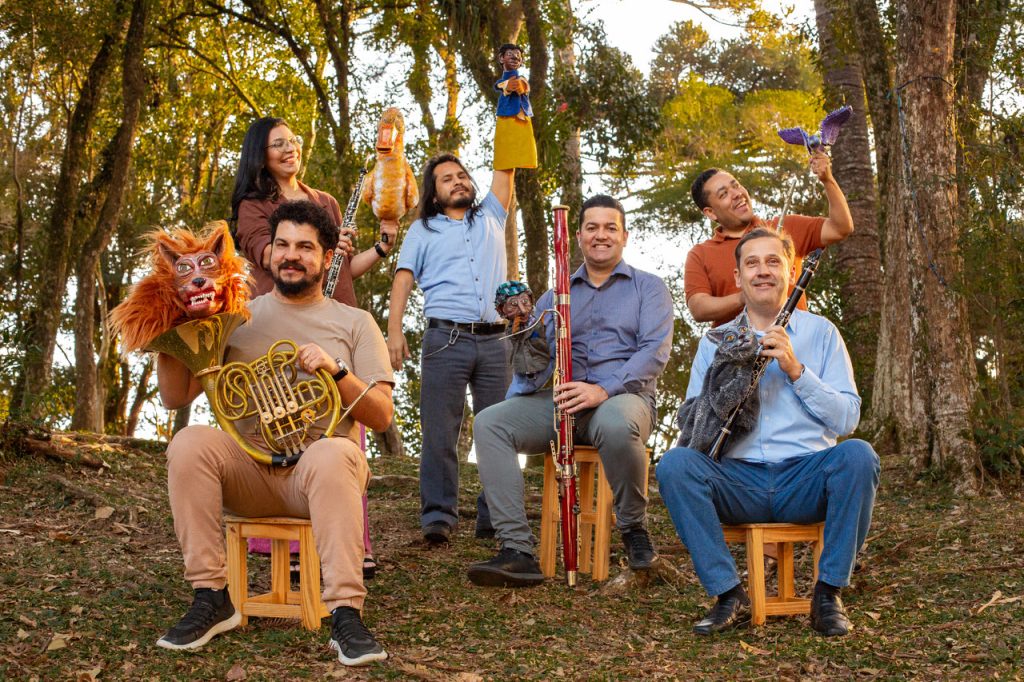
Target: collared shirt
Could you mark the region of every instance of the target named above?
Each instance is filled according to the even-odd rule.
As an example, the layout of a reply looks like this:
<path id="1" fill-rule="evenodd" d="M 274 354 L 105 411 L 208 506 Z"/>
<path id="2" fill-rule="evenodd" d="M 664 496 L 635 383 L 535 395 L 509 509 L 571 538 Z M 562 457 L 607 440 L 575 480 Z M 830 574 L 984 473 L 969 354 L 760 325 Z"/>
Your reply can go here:
<path id="1" fill-rule="evenodd" d="M 857 392 L 851 361 L 844 342 L 837 328 L 826 318 L 796 309 L 786 327 L 796 359 L 805 366 L 802 375 L 793 383 L 780 368 L 777 361 L 770 362 L 759 384 L 760 407 L 757 425 L 750 433 L 734 442 L 727 442 L 724 457 L 772 463 L 796 456 L 804 456 L 834 446 L 838 437 L 849 435 L 859 423 L 861 400 Z M 692 367 L 686 398 L 695 397 L 701 393 L 704 377 L 716 351 L 716 347 L 706 336 L 701 339 Z M 760 338 L 764 333 L 755 331 Z"/>
<path id="2" fill-rule="evenodd" d="M 496 115 L 503 117 L 513 117 L 518 115 L 522 111 L 527 117 L 532 117 L 533 113 L 528 94 L 511 93 L 506 94 L 499 86 L 512 77 L 519 77 L 518 69 L 509 71 L 504 71 L 502 77 L 496 82 L 495 89 L 500 93 L 497 108 Z"/>
<path id="3" fill-rule="evenodd" d="M 429 219 L 426 224 L 421 220 L 416 220 L 409 229 L 401 248 L 396 269 L 409 269 L 425 295 L 425 316 L 458 322 L 497 322 L 498 316 L 493 305 L 494 291 L 506 278 L 506 255 L 504 230 L 507 211 L 495 195 L 489 191 L 472 220 L 468 212 L 463 220 L 453 220 L 442 213 Z"/>
<path id="4" fill-rule="evenodd" d="M 729 236 L 718 226 L 711 237 L 690 249 L 685 262 L 684 279 L 685 296 L 687 301 L 695 294 L 705 293 L 715 297 L 723 297 L 740 291 L 735 282 L 734 271 L 736 267 L 735 250 L 742 236 Z M 784 221 L 784 230 L 792 237 L 797 260 L 794 284 L 802 269 L 801 260 L 816 249 L 822 247 L 821 230 L 826 218 L 786 214 Z M 766 227 L 774 230 L 778 218 L 766 222 L 756 216 L 744 234 L 758 227 Z M 732 316 L 715 319 L 712 326 L 716 327 L 729 322 Z M 807 310 L 806 297 L 802 295 L 797 306 L 803 310 Z"/>
<path id="5" fill-rule="evenodd" d="M 663 280 L 657 276 L 634 268 L 620 260 L 607 281 L 595 287 L 587 277 L 585 264 L 570 277 L 570 297 L 573 380 L 599 385 L 611 396 L 626 393 L 642 395 L 654 407 L 657 379 L 669 360 L 673 328 L 673 309 L 671 295 Z M 547 383 L 554 370 L 554 316 L 549 314 L 544 322 L 552 360 L 544 372 L 531 375 L 514 375 L 507 397 L 535 392 Z M 553 290 L 548 290 L 538 301 L 535 309 L 538 313 L 553 308 Z"/>

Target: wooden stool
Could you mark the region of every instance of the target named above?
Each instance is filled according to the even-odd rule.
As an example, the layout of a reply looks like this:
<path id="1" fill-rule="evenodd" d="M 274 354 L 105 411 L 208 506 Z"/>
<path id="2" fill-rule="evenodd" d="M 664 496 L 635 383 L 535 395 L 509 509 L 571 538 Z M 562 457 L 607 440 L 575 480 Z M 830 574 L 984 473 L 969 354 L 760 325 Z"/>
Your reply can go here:
<path id="1" fill-rule="evenodd" d="M 796 597 L 793 570 L 793 542 L 814 542 L 813 577 L 816 582 L 818 575 L 818 565 L 823 546 L 824 523 L 802 525 L 779 523 L 745 524 L 722 527 L 726 542 L 746 544 L 748 568 L 748 588 L 751 601 L 752 625 L 763 625 L 768 615 L 797 615 L 810 613 L 810 599 Z M 778 551 L 777 563 L 778 595 L 767 596 L 764 569 L 764 543 L 777 543 Z"/>
<path id="2" fill-rule="evenodd" d="M 239 517 L 229 515 L 225 517 L 229 592 L 232 602 L 241 614 L 241 625 L 245 627 L 249 616 L 301 619 L 303 627 L 312 630 L 319 629 L 323 617 L 330 615 L 320 597 L 321 571 L 310 520 L 286 517 Z M 248 597 L 247 541 L 249 537 L 271 538 L 271 592 Z M 289 543 L 292 539 L 299 542 L 300 583 L 298 592 L 290 590 L 290 564 Z"/>
<path id="3" fill-rule="evenodd" d="M 591 446 L 576 445 L 574 451 L 577 468 L 577 492 L 580 506 L 579 525 L 580 548 L 578 562 L 579 572 L 590 573 L 593 580 L 602 581 L 608 578 L 609 572 L 611 531 L 614 524 L 613 497 L 597 449 Z M 540 532 L 540 563 L 543 574 L 548 577 L 555 576 L 557 551 L 556 544 L 560 529 L 560 517 L 558 495 L 558 484 L 552 455 L 545 456 L 544 484 Z M 649 452 L 645 458 L 644 489 L 646 495 L 649 467 Z"/>

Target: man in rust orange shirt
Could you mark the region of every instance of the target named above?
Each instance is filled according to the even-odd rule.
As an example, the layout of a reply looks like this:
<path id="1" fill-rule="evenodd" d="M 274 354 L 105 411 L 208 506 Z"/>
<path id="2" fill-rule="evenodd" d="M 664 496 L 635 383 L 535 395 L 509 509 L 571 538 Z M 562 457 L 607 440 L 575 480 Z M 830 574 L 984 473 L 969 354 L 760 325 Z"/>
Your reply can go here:
<path id="1" fill-rule="evenodd" d="M 687 306 L 697 322 L 712 322 L 715 327 L 733 320 L 743 308 L 735 278 L 735 248 L 741 238 L 753 228 L 765 223 L 753 213 L 748 191 L 729 173 L 715 167 L 702 171 L 691 186 L 692 199 L 704 214 L 716 224 L 713 236 L 689 250 L 685 266 L 684 283 Z M 832 174 L 830 157 L 820 151 L 811 156 L 810 169 L 822 184 L 829 206 L 827 218 L 796 215 L 785 215 L 783 227 L 793 238 L 797 259 L 801 259 L 814 250 L 843 240 L 853 232 L 854 225 L 845 196 Z M 802 297 L 798 307 L 806 310 L 806 300 Z"/>

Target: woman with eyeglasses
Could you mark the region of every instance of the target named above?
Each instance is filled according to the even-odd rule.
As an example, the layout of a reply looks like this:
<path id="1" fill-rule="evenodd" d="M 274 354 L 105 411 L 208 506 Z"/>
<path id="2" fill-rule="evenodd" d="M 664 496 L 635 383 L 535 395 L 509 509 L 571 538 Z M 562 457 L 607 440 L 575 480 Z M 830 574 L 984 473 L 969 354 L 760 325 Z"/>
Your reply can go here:
<path id="1" fill-rule="evenodd" d="M 236 245 L 253 265 L 255 284 L 254 297 L 272 291 L 274 284 L 269 270 L 271 245 L 269 218 L 278 206 L 287 201 L 305 200 L 317 203 L 325 209 L 337 225 L 341 226 L 342 214 L 338 202 L 332 195 L 305 185 L 298 178 L 301 167 L 302 139 L 292 133 L 284 118 L 262 117 L 251 124 L 244 138 L 232 199 L 232 221 Z M 379 241 L 373 247 L 353 256 L 352 231 L 342 228 L 337 249 L 346 261 L 339 273 L 333 298 L 355 308 L 357 304 L 352 279 L 358 277 L 388 255 L 397 238 L 397 226 L 381 223 L 381 235 L 388 235 L 388 239 Z M 364 495 L 364 578 L 373 578 L 377 566 L 373 556 Z M 250 543 L 251 550 L 269 553 L 269 543 Z"/>
<path id="2" fill-rule="evenodd" d="M 254 297 L 273 290 L 273 281 L 269 270 L 270 252 L 270 236 L 269 217 L 279 205 L 286 201 L 307 200 L 321 205 L 340 227 L 343 216 L 337 200 L 326 192 L 311 188 L 298 179 L 301 167 L 302 139 L 294 135 L 284 119 L 264 116 L 251 124 L 244 138 L 232 199 L 232 219 L 236 244 L 254 266 L 255 288 Z M 333 298 L 343 303 L 357 307 L 353 281 L 387 255 L 395 243 L 397 235 L 394 225 L 381 224 L 381 235 L 388 234 L 387 242 L 380 240 L 371 248 L 353 256 L 352 231 L 342 228 L 337 253 L 347 260 L 340 272 Z"/>

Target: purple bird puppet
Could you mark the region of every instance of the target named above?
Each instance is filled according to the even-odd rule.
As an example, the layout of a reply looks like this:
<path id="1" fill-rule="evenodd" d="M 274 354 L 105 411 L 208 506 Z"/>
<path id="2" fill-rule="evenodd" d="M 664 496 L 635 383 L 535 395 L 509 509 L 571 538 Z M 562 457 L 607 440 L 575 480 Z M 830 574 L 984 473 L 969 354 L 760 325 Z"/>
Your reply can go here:
<path id="1" fill-rule="evenodd" d="M 777 132 L 786 143 L 805 146 L 809 153 L 820 151 L 827 153 L 838 137 L 840 129 L 848 120 L 852 113 L 852 106 L 846 105 L 826 115 L 820 125 L 818 133 L 810 135 L 800 127 L 782 129 Z"/>

